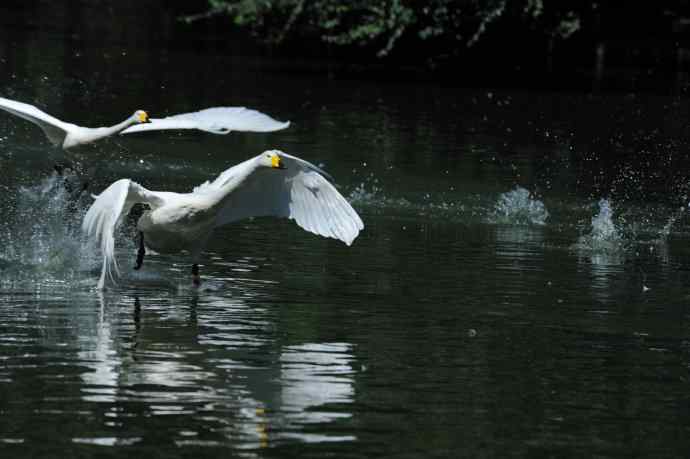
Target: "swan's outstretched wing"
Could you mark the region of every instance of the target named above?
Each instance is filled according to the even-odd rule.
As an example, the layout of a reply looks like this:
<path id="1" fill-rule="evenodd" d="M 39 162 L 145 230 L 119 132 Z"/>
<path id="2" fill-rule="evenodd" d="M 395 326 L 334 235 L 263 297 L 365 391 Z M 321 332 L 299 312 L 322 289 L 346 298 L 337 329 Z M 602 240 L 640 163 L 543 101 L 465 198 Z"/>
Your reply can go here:
<path id="1" fill-rule="evenodd" d="M 157 193 L 148 190 L 136 183 L 128 179 L 121 179 L 112 184 L 98 196 L 94 196 L 95 200 L 85 215 L 82 225 L 82 229 L 88 237 L 96 240 L 100 245 L 103 256 L 103 267 L 101 277 L 97 288 L 102 289 L 104 285 L 106 275 L 113 281 L 112 267 L 119 276 L 119 272 L 115 256 L 115 231 L 121 222 L 122 218 L 128 214 L 135 203 L 147 203 L 153 208 L 163 205 L 163 200 Z"/>
<path id="2" fill-rule="evenodd" d="M 215 107 L 193 112 L 175 115 L 160 119 L 151 118 L 150 123 L 133 125 L 120 133 L 125 134 L 144 131 L 178 129 L 196 129 L 217 134 L 226 134 L 233 131 L 269 132 L 287 128 L 291 122 L 280 122 L 261 112 L 243 107 Z"/>
<path id="3" fill-rule="evenodd" d="M 41 128 L 52 144 L 58 146 L 62 145 L 68 130 L 75 125 L 64 122 L 45 113 L 34 106 L 24 103 L 0 97 L 0 109 L 4 110 L 33 123 Z"/>
<path id="4" fill-rule="evenodd" d="M 324 176 L 321 170 L 308 162 L 281 152 L 281 161 L 286 169 L 258 168 L 225 198 L 216 224 L 219 226 L 248 217 L 271 216 L 292 218 L 304 230 L 326 237 L 338 239 L 350 245 L 364 227 L 362 220 L 348 202 Z M 233 167 L 205 187 L 219 187 L 234 174 Z"/>

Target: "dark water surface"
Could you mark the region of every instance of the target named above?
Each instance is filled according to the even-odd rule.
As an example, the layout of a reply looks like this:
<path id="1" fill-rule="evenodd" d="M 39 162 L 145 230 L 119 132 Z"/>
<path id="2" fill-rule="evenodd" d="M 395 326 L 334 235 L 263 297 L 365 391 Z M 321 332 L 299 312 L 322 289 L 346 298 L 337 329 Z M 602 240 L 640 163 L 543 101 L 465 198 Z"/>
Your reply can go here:
<path id="1" fill-rule="evenodd" d="M 165 48 L 158 42 L 137 48 L 114 41 L 95 44 L 57 27 L 37 30 L 0 45 L 0 95 L 36 104 L 56 116 L 83 125 L 113 124 L 140 107 L 155 117 L 218 105 L 246 105 L 294 123 L 288 130 L 270 134 L 151 133 L 108 140 L 68 158 L 81 166 L 95 193 L 117 178 L 130 177 L 153 189 L 185 191 L 246 158 L 275 147 L 325 166 L 365 221 L 365 229 L 351 247 L 304 232 L 290 222 L 261 218 L 224 228 L 209 245 L 202 270 L 205 286 L 197 291 L 191 287 L 186 256 L 149 256 L 141 272 L 130 271 L 136 254 L 131 229 L 124 228 L 117 254 L 124 274 L 118 286 L 100 294 L 95 289 L 101 263 L 97 251 L 82 240 L 77 228 L 88 198 L 71 205 L 60 180 L 50 177 L 53 164 L 64 159 L 33 125 L 0 112 L 0 452 L 3 457 L 354 457 L 686 457 L 690 451 L 690 221 L 683 209 L 688 202 L 688 101 L 682 98 L 623 94 L 592 95 L 457 89 L 427 85 L 328 79 L 320 73 L 284 71 L 280 59 L 239 58 Z"/>

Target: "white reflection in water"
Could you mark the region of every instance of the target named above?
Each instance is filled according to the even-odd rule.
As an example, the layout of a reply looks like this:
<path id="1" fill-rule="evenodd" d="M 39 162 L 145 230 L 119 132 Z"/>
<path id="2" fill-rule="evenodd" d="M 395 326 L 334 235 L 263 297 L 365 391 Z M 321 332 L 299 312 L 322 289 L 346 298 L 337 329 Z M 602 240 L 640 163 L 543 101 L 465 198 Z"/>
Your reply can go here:
<path id="1" fill-rule="evenodd" d="M 524 280 L 521 276 L 528 272 L 538 271 L 542 269 L 542 265 L 544 246 L 544 235 L 542 227 L 528 226 L 510 226 L 500 225 L 495 227 L 495 235 L 496 239 L 495 246 L 496 268 L 510 277 L 515 284 L 508 280 L 505 286 L 515 293 L 520 293 L 524 291 Z"/>
<path id="2" fill-rule="evenodd" d="M 102 296 L 99 296 L 101 308 L 94 341 L 90 341 L 91 349 L 78 352 L 79 360 L 90 369 L 80 375 L 85 384 L 81 391 L 87 394 L 82 397 L 84 401 L 100 402 L 112 402 L 116 400 L 116 391 L 118 383 L 118 377 L 121 360 L 118 356 L 113 344 L 110 323 L 104 319 L 104 304 Z"/>
<path id="3" fill-rule="evenodd" d="M 591 277 L 589 285 L 593 296 L 600 301 L 605 301 L 611 298 L 612 294 L 612 277 L 621 271 L 624 261 L 624 254 L 611 252 L 586 252 L 579 255 L 578 260 L 578 266 L 581 271 L 589 270 Z"/>
<path id="4" fill-rule="evenodd" d="M 238 442 L 238 448 L 255 448 L 268 446 L 271 437 L 309 442 L 355 441 L 355 436 L 304 432 L 304 425 L 330 423 L 353 415 L 341 406 L 354 402 L 353 346 L 348 343 L 308 343 L 282 347 L 278 360 L 279 382 L 276 407 L 272 404 L 273 394 L 265 393 L 266 383 L 271 382 L 265 370 L 240 359 L 235 362 L 224 358 L 208 369 L 198 358 L 204 347 L 212 343 L 230 351 L 254 349 L 257 343 L 248 337 L 269 326 L 262 315 L 240 299 L 224 300 L 222 310 L 216 309 L 214 300 L 208 303 L 203 314 L 205 334 L 198 335 L 196 312 L 186 325 L 189 329 L 189 346 L 174 351 L 157 348 L 143 336 L 137 336 L 147 328 L 138 324 L 137 312 L 138 302 L 135 302 L 135 327 L 133 347 L 127 353 L 115 337 L 116 333 L 101 296 L 101 310 L 97 326 L 93 329 L 91 337 L 82 342 L 84 347 L 79 353 L 79 359 L 88 369 L 82 373 L 82 398 L 84 402 L 107 403 L 128 401 L 146 404 L 152 415 L 196 415 L 199 402 L 203 402 L 208 418 L 225 426 L 219 429 L 229 441 Z M 188 429 L 175 441 L 180 445 L 200 444 L 201 440 L 193 429 Z M 73 441 L 97 444 L 118 444 L 129 439 L 79 437 Z M 237 408 L 231 418 L 216 417 L 213 412 L 229 405 Z M 108 415 L 110 421 L 117 422 L 119 410 Z M 216 383 L 221 378 L 229 381 L 219 387 Z M 162 314 L 156 321 L 165 321 Z"/>
<path id="5" fill-rule="evenodd" d="M 198 337 L 198 342 L 202 345 L 220 346 L 228 350 L 245 350 L 266 345 L 268 332 L 273 324 L 266 319 L 267 309 L 261 306 L 260 302 L 253 300 L 252 288 L 240 290 L 243 297 L 252 299 L 251 304 L 240 297 L 237 291 L 232 298 L 209 296 L 205 298 L 207 309 L 214 312 L 207 315 L 204 319 L 205 330 Z"/>
<path id="6" fill-rule="evenodd" d="M 329 404 L 352 403 L 354 395 L 354 378 L 352 345 L 347 343 L 313 343 L 285 347 L 280 356 L 282 390 L 281 399 L 282 411 L 286 413 L 288 424 L 323 423 L 331 422 L 339 418 L 350 417 L 350 413 L 339 411 L 330 411 L 325 408 L 314 409 Z M 297 438 L 309 442 L 334 441 L 350 441 L 356 438 L 352 436 L 315 435 L 303 433 L 289 433 L 284 436 Z"/>
<path id="7" fill-rule="evenodd" d="M 611 279 L 614 274 L 620 272 L 625 261 L 625 241 L 613 218 L 614 212 L 612 203 L 606 199 L 601 199 L 598 203 L 599 211 L 591 220 L 591 227 L 590 232 L 580 237 L 574 247 L 578 253 L 578 265 L 580 271 L 589 270 L 591 275 L 590 285 L 593 296 L 603 302 L 611 297 Z"/>

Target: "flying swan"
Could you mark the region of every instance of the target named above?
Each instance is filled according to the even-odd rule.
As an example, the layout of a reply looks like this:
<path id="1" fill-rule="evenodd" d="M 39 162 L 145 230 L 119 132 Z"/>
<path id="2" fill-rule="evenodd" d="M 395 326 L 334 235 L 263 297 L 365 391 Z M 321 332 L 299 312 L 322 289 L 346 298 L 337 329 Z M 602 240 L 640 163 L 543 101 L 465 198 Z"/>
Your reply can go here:
<path id="1" fill-rule="evenodd" d="M 147 247 L 159 253 L 175 253 L 185 250 L 190 253 L 192 264 L 192 281 L 196 287 L 200 284 L 198 263 L 201 254 L 214 229 L 244 218 L 265 216 L 286 217 L 294 220 L 301 228 L 321 236 L 337 239 L 350 246 L 364 226 L 361 218 L 330 182 L 330 176 L 311 163 L 278 150 L 270 150 L 223 171 L 213 182 L 207 181 L 189 193 L 161 192 L 148 190 L 130 179 L 121 179 L 113 183 L 98 196 L 84 217 L 82 230 L 100 245 L 103 262 L 98 288 L 103 289 L 107 277 L 114 282 L 113 270 L 120 275 L 115 256 L 115 230 L 136 203 L 145 203 L 151 208 L 138 219 L 139 245 L 135 270 L 141 267 Z"/>
<path id="2" fill-rule="evenodd" d="M 189 113 L 180 114 L 160 119 L 150 119 L 146 111 L 138 110 L 122 122 L 110 127 L 86 128 L 62 121 L 28 104 L 0 97 L 0 109 L 4 110 L 33 123 L 40 127 L 53 145 L 67 149 L 94 142 L 113 135 L 152 130 L 187 129 L 197 129 L 218 134 L 225 134 L 233 130 L 240 131 L 268 132 L 287 128 L 291 122 L 280 122 L 260 112 L 242 107 L 217 107 Z"/>

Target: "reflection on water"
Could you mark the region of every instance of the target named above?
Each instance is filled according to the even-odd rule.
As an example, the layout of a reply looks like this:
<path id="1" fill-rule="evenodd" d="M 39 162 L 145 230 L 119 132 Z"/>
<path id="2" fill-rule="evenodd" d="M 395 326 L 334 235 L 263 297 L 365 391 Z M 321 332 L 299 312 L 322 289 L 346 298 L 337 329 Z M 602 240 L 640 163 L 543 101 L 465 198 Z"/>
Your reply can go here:
<path id="1" fill-rule="evenodd" d="M 582 270 L 588 271 L 591 277 L 591 289 L 594 297 L 600 301 L 604 302 L 610 299 L 613 294 L 612 282 L 614 277 L 621 273 L 621 266 L 625 262 L 627 245 L 625 239 L 622 235 L 614 220 L 614 212 L 610 200 L 602 198 L 598 203 L 598 212 L 592 217 L 588 233 L 580 237 L 574 246 L 578 253 L 578 264 Z"/>
<path id="2" fill-rule="evenodd" d="M 543 250 L 544 238 L 544 228 L 524 226 L 495 225 L 496 245 L 496 256 L 504 260 L 518 263 L 525 259 L 534 258 L 540 258 L 540 254 Z"/>
<path id="3" fill-rule="evenodd" d="M 612 286 L 615 275 L 620 275 L 625 258 L 624 254 L 620 253 L 614 253 L 607 251 L 598 252 L 594 251 L 580 254 L 578 258 L 578 264 L 581 270 L 589 274 L 591 278 L 591 284 L 590 286 L 593 296 L 600 301 L 605 302 L 615 295 Z"/>
<path id="4" fill-rule="evenodd" d="M 353 358 L 351 351 L 352 346 L 347 343 L 326 343 L 318 344 L 313 343 L 286 347 L 280 356 L 282 390 L 281 395 L 281 410 L 285 412 L 288 424 L 326 423 L 342 418 L 351 417 L 350 413 L 342 412 L 342 404 L 352 403 L 354 395 L 353 380 L 354 371 L 351 365 Z M 307 442 L 332 441 L 349 441 L 356 439 L 352 436 L 334 436 L 319 434 L 296 433 L 287 436 L 295 437 Z M 326 406 L 337 403 L 341 409 L 337 411 L 329 411 Z"/>
<path id="5" fill-rule="evenodd" d="M 221 446 L 230 443 L 243 449 L 264 447 L 290 440 L 309 442 L 353 441 L 353 435 L 331 435 L 302 431 L 310 425 L 323 425 L 353 416 L 346 407 L 354 398 L 354 378 L 352 345 L 344 343 L 300 344 L 283 346 L 277 357 L 279 372 L 275 373 L 264 355 L 277 345 L 266 315 L 269 311 L 242 299 L 257 297 L 257 292 L 236 290 L 237 297 L 201 296 L 141 299 L 139 292 L 133 296 L 99 296 L 97 308 L 82 310 L 75 316 L 66 308 L 59 313 L 75 323 L 79 335 L 56 339 L 56 343 L 75 351 L 65 353 L 66 362 L 79 367 L 79 402 L 96 422 L 91 435 L 75 435 L 71 441 L 76 444 L 115 446 L 149 442 L 146 435 L 133 435 L 137 429 L 114 435 L 122 426 L 159 417 L 165 418 L 172 429 L 170 440 L 177 446 Z M 12 371 L 1 374 L 0 384 L 14 384 L 18 375 Z M 71 399 L 45 394 L 46 399 L 67 402 Z M 59 370 L 49 378 L 59 380 L 68 376 Z M 59 318 L 45 317 L 44 325 L 59 322 Z M 69 412 L 61 408 L 54 408 L 55 415 Z M 10 341 L 14 345 L 19 342 L 16 337 Z"/>
<path id="6" fill-rule="evenodd" d="M 81 389 L 83 393 L 82 399 L 87 402 L 114 402 L 117 398 L 118 377 L 120 373 L 121 360 L 114 346 L 110 323 L 105 317 L 104 301 L 101 295 L 100 299 L 100 308 L 98 321 L 96 325 L 95 336 L 91 335 L 92 339 L 86 340 L 87 332 L 81 336 L 80 345 L 88 350 L 78 351 L 77 357 L 88 369 L 80 375 L 84 384 Z"/>

